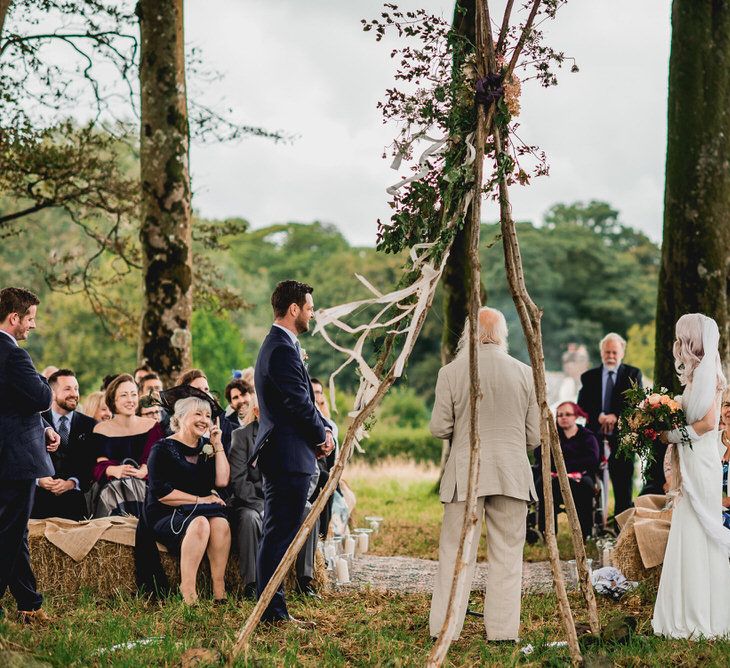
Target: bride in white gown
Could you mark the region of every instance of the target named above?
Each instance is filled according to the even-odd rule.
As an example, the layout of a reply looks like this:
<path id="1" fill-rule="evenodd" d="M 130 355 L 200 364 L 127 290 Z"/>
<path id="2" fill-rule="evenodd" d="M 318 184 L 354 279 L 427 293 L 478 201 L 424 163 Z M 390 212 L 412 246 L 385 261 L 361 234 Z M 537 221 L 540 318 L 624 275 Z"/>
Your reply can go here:
<path id="1" fill-rule="evenodd" d="M 691 445 L 682 442 L 682 434 L 677 430 L 663 434 L 663 438 L 674 444 L 672 486 L 675 493 L 674 510 L 652 623 L 655 634 L 668 637 L 696 639 L 730 637 L 730 532 L 722 524 L 722 468 L 718 453 L 719 396 L 726 385 L 718 350 L 719 334 L 715 321 L 701 314 L 686 314 L 677 321 L 674 349 L 675 365 L 685 390 L 682 399 Z"/>

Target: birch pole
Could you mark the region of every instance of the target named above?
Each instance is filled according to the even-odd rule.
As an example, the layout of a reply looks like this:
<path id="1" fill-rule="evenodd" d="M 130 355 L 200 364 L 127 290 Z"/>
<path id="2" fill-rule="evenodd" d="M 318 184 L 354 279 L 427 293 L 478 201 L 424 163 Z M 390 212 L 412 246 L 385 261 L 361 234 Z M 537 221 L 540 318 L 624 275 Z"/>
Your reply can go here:
<path id="1" fill-rule="evenodd" d="M 554 501 L 552 495 L 551 468 L 551 454 L 555 454 L 557 461 L 563 460 L 559 445 L 556 453 L 553 449 L 553 435 L 558 435 L 550 426 L 554 419 L 547 403 L 545 372 L 540 322 L 542 313 L 532 300 L 526 288 L 519 244 L 512 215 L 506 179 L 501 173 L 498 182 L 501 226 L 508 283 L 524 332 L 530 356 L 537 401 L 540 410 L 541 464 L 545 509 L 545 540 L 548 550 L 561 619 L 566 632 L 569 651 L 573 665 L 581 665 L 582 659 L 573 618 L 562 573 L 554 525 Z M 504 152 L 500 128 L 495 127 L 494 132 L 495 145 L 498 158 Z M 566 498 L 573 499 L 569 490 Z"/>
<path id="2" fill-rule="evenodd" d="M 474 162 L 474 194 L 471 204 L 471 215 L 468 221 L 468 244 L 469 262 L 472 272 L 470 287 L 468 315 L 469 345 L 470 447 L 469 470 L 463 523 L 455 560 L 452 584 L 443 624 L 426 663 L 429 668 L 441 667 L 451 644 L 456 623 L 456 608 L 466 585 L 467 568 L 474 541 L 478 543 L 480 536 L 481 518 L 477 513 L 477 489 L 480 465 L 479 457 L 480 447 L 478 406 L 481 396 L 478 359 L 478 313 L 480 305 L 480 279 L 479 240 L 483 177 L 484 148 L 486 141 L 486 122 L 484 106 L 479 104 L 477 108 L 477 121 L 475 139 L 476 156 Z M 492 33 L 487 17 L 486 2 L 478 0 L 475 13 L 477 42 L 476 51 L 478 76 L 485 76 L 488 70 L 486 53 L 488 41 L 484 36 L 485 32 Z"/>
<path id="3" fill-rule="evenodd" d="M 346 464 L 351 456 L 357 437 L 358 432 L 380 403 L 397 378 L 392 366 L 383 377 L 375 393 L 362 408 L 349 426 L 339 454 L 327 482 L 320 492 L 303 523 L 246 621 L 238 633 L 236 641 L 227 661 L 227 665 L 232 666 L 239 655 L 243 653 L 247 660 L 251 637 L 262 615 L 299 554 L 325 505 L 340 482 Z M 440 271 L 433 279 L 433 283 L 429 286 L 430 296 L 426 307 L 419 316 L 414 327 L 414 340 L 418 336 L 432 305 L 436 285 L 441 275 Z"/>

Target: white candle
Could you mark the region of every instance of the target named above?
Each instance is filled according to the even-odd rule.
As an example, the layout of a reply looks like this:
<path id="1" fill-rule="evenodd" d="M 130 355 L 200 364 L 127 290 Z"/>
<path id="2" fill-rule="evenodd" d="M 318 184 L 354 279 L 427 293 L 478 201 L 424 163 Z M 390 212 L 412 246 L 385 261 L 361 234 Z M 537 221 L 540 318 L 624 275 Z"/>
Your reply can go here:
<path id="1" fill-rule="evenodd" d="M 360 555 L 367 553 L 369 544 L 368 535 L 367 533 L 358 533 L 357 536 L 357 554 Z"/>
<path id="2" fill-rule="evenodd" d="M 350 582 L 349 569 L 348 564 L 346 559 L 342 558 L 338 558 L 336 561 L 336 568 L 337 584 L 344 584 Z"/>
<path id="3" fill-rule="evenodd" d="M 354 556 L 356 547 L 356 541 L 354 537 L 348 535 L 345 540 L 345 554 L 350 556 Z"/>
<path id="4" fill-rule="evenodd" d="M 332 544 L 326 544 L 324 548 L 324 555 L 326 559 L 334 559 L 336 555 L 336 549 L 334 545 Z"/>

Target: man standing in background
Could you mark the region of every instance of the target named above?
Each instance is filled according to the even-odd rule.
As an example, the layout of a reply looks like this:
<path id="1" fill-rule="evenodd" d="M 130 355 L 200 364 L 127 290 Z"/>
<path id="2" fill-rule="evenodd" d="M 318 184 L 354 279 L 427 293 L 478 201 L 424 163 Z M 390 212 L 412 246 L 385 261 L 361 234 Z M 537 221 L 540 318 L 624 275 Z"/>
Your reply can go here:
<path id="1" fill-rule="evenodd" d="M 48 621 L 48 617 L 42 609 L 42 596 L 36 589 L 36 583 L 30 562 L 27 527 L 33 503 L 37 479 L 54 475 L 54 469 L 48 452 L 57 450 L 61 438 L 42 418 L 41 413 L 51 407 L 52 393 L 47 380 L 37 372 L 27 352 L 18 346 L 18 342 L 27 339 L 29 332 L 34 328 L 38 298 L 31 292 L 21 288 L 8 287 L 0 291 L 0 599 L 8 587 L 16 600 L 21 621 L 28 623 Z"/>
<path id="2" fill-rule="evenodd" d="M 619 514 L 632 505 L 633 480 L 635 461 L 634 457 L 627 459 L 617 453 L 617 423 L 625 404 L 624 392 L 634 384 L 642 386 L 642 374 L 638 368 L 623 364 L 626 346 L 626 341 L 618 333 L 609 333 L 600 342 L 601 365 L 582 374 L 581 379 L 582 386 L 578 396 L 577 404 L 589 415 L 586 427 L 594 433 L 604 448 L 606 443 L 611 451 L 608 460 L 609 473 L 615 500 L 614 516 Z"/>

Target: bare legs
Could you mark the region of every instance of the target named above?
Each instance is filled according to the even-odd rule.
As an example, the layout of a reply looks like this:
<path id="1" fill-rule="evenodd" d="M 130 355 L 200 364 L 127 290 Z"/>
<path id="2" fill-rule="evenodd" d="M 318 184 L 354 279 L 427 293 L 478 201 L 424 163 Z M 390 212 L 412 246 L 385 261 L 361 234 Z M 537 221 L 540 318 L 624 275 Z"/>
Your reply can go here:
<path id="1" fill-rule="evenodd" d="M 226 596 L 224 579 L 226 566 L 230 550 L 231 540 L 230 525 L 226 519 L 219 517 L 209 518 L 210 536 L 207 548 L 207 553 L 210 565 L 213 593 L 213 599 L 222 599 Z"/>
<path id="2" fill-rule="evenodd" d="M 180 565 L 181 577 L 180 590 L 184 601 L 189 604 L 197 602 L 196 577 L 203 555 L 207 552 L 210 564 L 213 587 L 213 597 L 217 599 L 224 598 L 225 594 L 224 574 L 230 548 L 230 528 L 227 521 L 223 518 L 214 518 L 196 517 L 190 524 L 181 545 L 181 552 Z"/>

